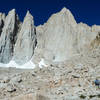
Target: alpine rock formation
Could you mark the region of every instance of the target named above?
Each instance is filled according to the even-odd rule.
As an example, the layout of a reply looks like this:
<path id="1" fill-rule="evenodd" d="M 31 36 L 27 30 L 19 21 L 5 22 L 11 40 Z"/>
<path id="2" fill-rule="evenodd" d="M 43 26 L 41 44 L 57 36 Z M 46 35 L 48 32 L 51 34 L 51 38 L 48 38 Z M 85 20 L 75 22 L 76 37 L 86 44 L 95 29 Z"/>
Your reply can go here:
<path id="1" fill-rule="evenodd" d="M 76 34 L 76 30 L 77 24 L 75 20 L 74 19 L 74 18 L 70 12 L 70 11 L 65 8 L 63 8 L 59 13 L 55 14 L 52 15 L 47 22 L 43 27 L 43 33 L 42 33 L 44 41 L 42 45 L 43 45 L 43 55 L 44 59 L 55 61 L 63 61 L 70 57 L 77 52 L 76 51 L 74 48 L 74 44 L 76 39 L 75 38 Z"/>
<path id="2" fill-rule="evenodd" d="M 23 64 L 28 62 L 32 57 L 34 53 L 34 49 L 35 49 L 37 41 L 36 43 L 37 39 L 36 41 L 36 33 L 33 19 L 32 15 L 28 12 L 30 11 L 28 11 L 25 18 L 20 31 L 18 35 L 18 37 L 15 45 L 13 59 L 16 63 Z"/>
<path id="3" fill-rule="evenodd" d="M 67 8 L 63 8 L 59 13 L 54 14 L 49 18 L 47 22 L 42 25 L 36 26 L 34 24 L 34 19 L 28 10 L 22 23 L 16 13 L 15 9 L 11 10 L 6 16 L 4 13 L 0 13 L 0 100 L 83 100 L 100 100 L 100 88 L 99 90 L 100 82 L 100 26 L 98 25 L 89 26 L 84 23 L 77 23 L 73 15 Z M 7 68 L 9 67 L 15 67 L 13 68 Z"/>
<path id="4" fill-rule="evenodd" d="M 18 17 L 15 12 L 15 9 L 13 9 L 13 10 L 9 12 L 5 19 L 5 21 L 1 20 L 4 22 L 4 25 L 2 29 L 0 40 L 0 62 L 3 63 L 8 63 L 11 59 L 13 55 L 14 47 L 14 46 L 16 42 L 18 29 L 19 29 L 19 25 L 20 23 Z"/>
<path id="5" fill-rule="evenodd" d="M 0 34 L 1 36 L 2 29 L 4 25 L 5 15 L 6 14 L 0 13 Z"/>
<path id="6" fill-rule="evenodd" d="M 6 17 L 5 14 L 0 13 L 0 35 L 1 33 L 0 40 L 0 62 L 6 64 L 7 64 L 13 61 L 16 64 L 15 66 L 13 65 L 9 66 L 11 67 L 16 67 L 17 64 L 18 65 L 20 65 L 29 64 L 30 67 L 30 64 L 42 65 L 47 65 L 44 63 L 57 62 L 63 62 L 72 58 L 77 55 L 81 55 L 85 53 L 83 52 L 90 51 L 92 48 L 93 50 L 93 44 L 96 39 L 98 35 L 100 30 L 100 26 L 97 26 L 95 25 L 91 27 L 83 23 L 78 23 L 76 22 L 74 17 L 68 9 L 64 8 L 59 12 L 57 13 L 52 15 L 47 22 L 42 25 L 35 27 L 33 17 L 28 11 L 24 19 L 23 23 L 19 20 L 18 16 L 15 11 L 15 9 L 11 10 Z M 32 61 L 31 62 L 31 63 L 28 62 Z"/>
<path id="7" fill-rule="evenodd" d="M 37 29 L 36 34 L 37 32 L 37 38 L 38 42 L 36 50 L 35 48 L 36 55 L 33 55 L 36 57 L 33 60 L 38 57 L 38 58 L 41 57 L 45 59 L 45 60 L 51 62 L 49 61 L 56 62 L 62 62 L 71 59 L 73 56 L 78 55 L 84 53 L 87 49 L 87 51 L 91 48 L 90 46 L 91 42 L 95 39 L 98 33 L 97 31 L 94 31 L 93 32 L 91 27 L 83 23 L 77 23 L 74 18 L 70 11 L 68 9 L 64 8 L 59 12 L 57 13 L 52 15 L 47 22 L 43 25 L 38 26 L 36 29 Z M 98 30 L 100 29 L 99 27 Z M 96 28 L 94 29 L 96 30 Z"/>

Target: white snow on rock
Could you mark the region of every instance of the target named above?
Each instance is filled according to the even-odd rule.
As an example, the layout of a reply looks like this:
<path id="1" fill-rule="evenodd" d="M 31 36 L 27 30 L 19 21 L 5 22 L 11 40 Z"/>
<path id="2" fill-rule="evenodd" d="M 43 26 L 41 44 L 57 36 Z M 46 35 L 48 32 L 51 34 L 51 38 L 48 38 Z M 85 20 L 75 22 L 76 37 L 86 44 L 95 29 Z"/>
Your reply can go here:
<path id="1" fill-rule="evenodd" d="M 40 63 L 39 61 L 39 66 L 40 68 L 47 67 L 47 63 L 46 65 L 44 59 L 41 59 Z"/>
<path id="2" fill-rule="evenodd" d="M 22 65 L 17 64 L 14 60 L 12 60 L 7 64 L 0 63 L 0 67 L 2 67 L 9 68 L 9 67 L 21 69 L 34 69 L 36 66 L 31 60 L 28 62 Z M 44 59 L 41 59 L 41 60 L 38 65 L 39 65 L 39 68 L 47 67 L 47 63 L 46 65 Z"/>
<path id="3" fill-rule="evenodd" d="M 11 61 L 7 64 L 0 63 L 0 67 L 2 67 L 9 68 L 9 67 L 22 69 L 34 69 L 35 68 L 35 64 L 30 60 L 30 61 L 22 65 L 17 64 L 16 62 L 12 60 L 13 61 Z"/>

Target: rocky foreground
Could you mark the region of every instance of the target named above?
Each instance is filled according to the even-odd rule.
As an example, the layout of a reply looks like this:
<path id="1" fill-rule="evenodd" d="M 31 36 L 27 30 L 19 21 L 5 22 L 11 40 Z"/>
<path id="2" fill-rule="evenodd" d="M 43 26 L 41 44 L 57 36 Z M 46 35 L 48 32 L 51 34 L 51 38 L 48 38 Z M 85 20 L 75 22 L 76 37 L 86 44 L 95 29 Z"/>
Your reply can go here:
<path id="1" fill-rule="evenodd" d="M 96 78 L 100 79 L 100 67 L 99 69 L 100 61 L 100 56 L 93 56 L 93 53 L 90 54 L 92 55 L 78 55 L 74 57 L 70 60 L 65 62 L 59 63 L 52 63 L 47 67 L 42 68 L 42 69 L 38 67 L 33 70 L 24 70 L 12 68 L 7 69 L 1 68 L 0 69 L 0 100 L 42 100 L 100 100 L 100 90 L 96 85 L 95 87 L 94 81 Z"/>

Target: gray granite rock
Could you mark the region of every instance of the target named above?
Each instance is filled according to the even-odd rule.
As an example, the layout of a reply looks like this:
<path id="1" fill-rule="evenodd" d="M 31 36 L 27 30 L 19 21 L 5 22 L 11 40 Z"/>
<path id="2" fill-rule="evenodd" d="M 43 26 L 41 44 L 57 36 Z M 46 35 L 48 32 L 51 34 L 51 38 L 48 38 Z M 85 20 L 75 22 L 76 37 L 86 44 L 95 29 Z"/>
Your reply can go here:
<path id="1" fill-rule="evenodd" d="M 2 29 L 4 25 L 5 19 L 5 14 L 4 13 L 0 13 L 0 37 L 1 35 Z"/>
<path id="2" fill-rule="evenodd" d="M 34 23 L 32 15 L 28 12 L 30 11 L 28 11 L 25 18 L 24 17 L 24 21 L 21 28 L 20 32 L 18 36 L 18 38 L 15 45 L 13 59 L 16 63 L 21 64 L 27 63 L 30 59 L 31 60 L 32 57 L 34 53 L 34 51 L 36 44 L 36 35 Z"/>
<path id="3" fill-rule="evenodd" d="M 14 84 L 18 83 L 21 83 L 22 81 L 22 80 L 21 76 L 14 76 L 16 77 L 12 77 L 12 80 L 11 78 L 10 83 L 14 83 L 12 84 L 16 83 Z"/>
<path id="4" fill-rule="evenodd" d="M 84 52 L 89 51 L 91 47 L 91 42 L 95 39 L 97 35 L 99 30 L 99 27 L 95 26 L 95 27 L 89 27 L 88 25 L 81 23 L 78 24 L 75 20 L 72 14 L 68 9 L 64 8 L 59 12 L 57 13 L 52 15 L 47 22 L 43 25 L 41 25 L 36 28 L 37 36 L 37 48 L 35 50 L 35 54 L 33 56 L 33 60 L 38 60 L 42 58 L 49 61 L 60 62 L 71 59 L 73 56 L 81 54 L 84 54 Z M 96 27 L 97 28 L 98 31 L 96 31 Z"/>
<path id="5" fill-rule="evenodd" d="M 4 26 L 1 34 L 0 41 L 0 62 L 4 63 L 8 63 L 11 59 L 13 55 L 14 46 L 16 41 L 19 24 L 19 20 L 18 17 L 15 12 L 15 9 L 14 9 L 10 11 L 7 16 L 5 20 Z"/>
<path id="6" fill-rule="evenodd" d="M 5 32 L 4 29 L 8 29 L 8 34 L 4 35 L 0 34 L 3 42 L 7 37 L 7 41 L 3 43 L 5 44 L 3 48 L 0 53 L 0 57 L 4 61 L 6 56 L 7 56 L 6 60 L 9 61 L 8 57 L 13 58 L 19 64 L 23 64 L 28 62 L 32 57 L 33 61 L 37 60 L 37 67 L 39 63 L 41 60 L 41 63 L 47 62 L 40 59 L 42 58 L 48 62 L 48 66 L 42 68 L 36 67 L 36 69 L 32 70 L 19 69 L 13 68 L 6 69 L 4 68 L 0 68 L 0 99 L 6 99 L 10 100 L 14 97 L 14 100 L 23 100 L 21 99 L 30 100 L 34 100 L 32 99 L 41 100 L 82 100 L 80 99 L 87 100 L 99 100 L 100 98 L 100 90 L 99 88 L 95 86 L 94 81 L 96 78 L 100 79 L 100 35 L 99 30 L 100 32 L 100 27 L 95 25 L 96 26 L 89 27 L 88 25 L 81 23 L 77 24 L 74 18 L 71 13 L 68 9 L 64 8 L 59 12 L 51 16 L 47 22 L 43 25 L 37 26 L 35 31 L 35 28 L 34 23 L 32 15 L 31 15 L 28 11 L 26 16 L 22 25 L 22 28 L 20 25 L 20 32 L 17 32 L 16 39 L 15 38 L 13 39 L 18 41 L 17 42 L 15 41 L 13 45 L 14 51 L 11 49 L 12 45 L 9 39 L 10 35 L 13 31 L 12 31 L 14 27 L 12 23 L 13 23 L 12 12 L 15 16 L 14 10 L 12 11 L 11 12 L 10 17 L 7 16 L 5 21 L 6 25 L 5 24 L 2 33 Z M 6 20 L 9 19 L 8 23 L 7 24 Z M 7 54 L 4 52 L 7 51 Z M 3 44 L 0 46 L 1 48 Z M 9 28 L 10 26 L 11 30 Z M 12 56 L 9 55 L 12 54 Z M 36 44 L 37 41 L 37 46 Z"/>
<path id="7" fill-rule="evenodd" d="M 6 88 L 7 92 L 11 93 L 16 91 L 16 89 L 12 84 L 8 84 Z"/>
<path id="8" fill-rule="evenodd" d="M 65 8 L 63 8 L 60 12 L 52 15 L 47 22 L 47 23 L 44 24 L 43 28 L 42 27 L 38 28 L 37 27 L 37 31 L 41 33 L 43 29 L 43 32 L 43 33 L 39 35 L 43 35 L 42 37 L 44 42 L 41 42 L 40 48 L 41 46 L 42 44 L 44 48 L 43 49 L 43 57 L 47 59 L 47 60 L 58 61 L 63 61 L 67 59 L 68 57 L 72 56 L 73 53 L 75 53 L 75 50 L 73 46 L 75 44 L 74 41 L 75 41 L 76 29 L 77 24 L 73 16 L 69 10 Z M 41 30 L 39 29 L 42 28 Z"/>

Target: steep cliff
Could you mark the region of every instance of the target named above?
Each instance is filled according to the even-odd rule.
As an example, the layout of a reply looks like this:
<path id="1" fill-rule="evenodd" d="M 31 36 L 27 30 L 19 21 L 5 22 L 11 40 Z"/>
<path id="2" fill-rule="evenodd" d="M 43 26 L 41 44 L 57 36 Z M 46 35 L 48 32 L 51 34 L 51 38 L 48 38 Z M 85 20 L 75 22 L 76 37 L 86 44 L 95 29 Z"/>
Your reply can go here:
<path id="1" fill-rule="evenodd" d="M 1 34 L 0 39 L 0 62 L 3 63 L 8 63 L 11 61 L 20 65 L 22 65 L 30 62 L 31 61 L 36 64 L 36 66 L 40 65 L 41 61 L 42 63 L 42 65 L 47 65 L 44 63 L 57 62 L 63 62 L 72 58 L 77 55 L 83 55 L 91 50 L 93 50 L 95 44 L 96 46 L 99 42 L 100 41 L 97 42 L 98 35 L 100 31 L 100 26 L 97 26 L 95 25 L 91 27 L 83 23 L 77 23 L 71 12 L 66 8 L 64 8 L 59 12 L 57 13 L 52 15 L 44 25 L 42 25 L 35 27 L 33 17 L 28 11 L 24 19 L 23 23 L 20 22 L 18 16 L 15 11 L 14 9 L 8 13 L 8 14 L 5 18 L 5 14 L 0 13 L 0 30 Z"/>
<path id="2" fill-rule="evenodd" d="M 20 22 L 17 15 L 16 14 L 15 9 L 14 9 L 10 11 L 6 17 L 3 29 L 2 30 L 2 31 L 0 39 L 0 62 L 4 63 L 8 63 L 11 59 L 13 55 L 14 46 L 16 41 L 17 35 L 17 34 L 19 27 Z"/>
<path id="3" fill-rule="evenodd" d="M 34 23 L 32 15 L 28 12 L 30 11 L 28 11 L 25 18 L 24 17 L 24 21 L 21 28 L 20 32 L 19 32 L 17 40 L 15 45 L 14 52 L 13 60 L 17 63 L 22 64 L 27 63 L 32 57 L 34 53 L 34 50 L 36 46 L 37 41 L 36 43 L 36 35 Z"/>

